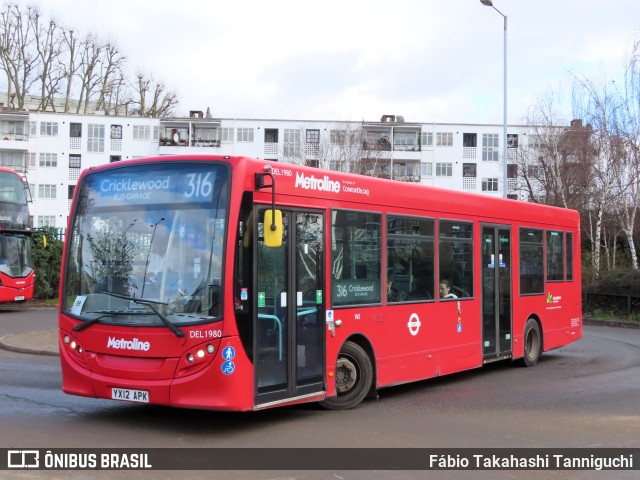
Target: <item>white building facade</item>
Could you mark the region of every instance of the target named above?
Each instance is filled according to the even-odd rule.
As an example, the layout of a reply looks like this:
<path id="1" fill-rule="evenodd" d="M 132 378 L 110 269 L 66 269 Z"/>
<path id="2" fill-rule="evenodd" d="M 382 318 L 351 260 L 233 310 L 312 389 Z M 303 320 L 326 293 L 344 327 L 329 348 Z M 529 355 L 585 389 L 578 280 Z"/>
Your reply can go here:
<path id="1" fill-rule="evenodd" d="M 504 196 L 504 159 L 502 149 L 502 125 L 422 123 L 406 122 L 401 116 L 383 115 L 378 121 L 364 122 L 259 119 L 208 118 L 199 111 L 191 112 L 188 118 L 116 117 L 96 114 L 82 115 L 47 112 L 20 112 L 0 111 L 0 164 L 27 175 L 33 199 L 31 210 L 34 228 L 49 226 L 65 229 L 75 186 L 82 170 L 102 164 L 141 157 L 175 154 L 200 154 L 239 155 L 340 170 L 350 170 L 398 180 L 496 196 Z M 507 140 L 507 197 L 523 200 L 528 198 L 518 187 L 516 156 L 519 147 L 528 143 L 526 126 L 509 126 Z M 350 162 L 359 162 L 358 170 L 344 165 Z"/>

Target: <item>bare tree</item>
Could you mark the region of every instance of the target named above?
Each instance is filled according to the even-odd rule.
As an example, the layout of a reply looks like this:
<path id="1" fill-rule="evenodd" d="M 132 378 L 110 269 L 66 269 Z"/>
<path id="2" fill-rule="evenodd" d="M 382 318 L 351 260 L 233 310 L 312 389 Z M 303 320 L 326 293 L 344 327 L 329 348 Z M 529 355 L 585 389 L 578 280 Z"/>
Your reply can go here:
<path id="1" fill-rule="evenodd" d="M 90 33 L 81 38 L 73 28 L 64 28 L 53 19 L 47 20 L 42 17 L 37 7 L 29 6 L 23 11 L 18 3 L 11 2 L 3 4 L 0 14 L 0 68 L 6 76 L 8 106 L 15 109 L 34 108 L 41 110 L 87 113 L 96 110 L 116 115 L 129 113 L 129 108 L 133 105 L 133 113 L 157 117 L 171 114 L 178 102 L 176 94 L 161 83 L 155 82 L 152 77 L 139 76 L 133 83 L 125 75 L 126 58 L 112 41 L 103 42 L 95 35 Z"/>
<path id="2" fill-rule="evenodd" d="M 89 106 L 98 86 L 103 82 L 101 74 L 104 60 L 104 55 L 108 44 L 103 44 L 93 35 L 88 35 L 80 45 L 80 61 L 78 73 L 80 80 L 80 91 L 76 113 L 89 113 Z"/>
<path id="3" fill-rule="evenodd" d="M 27 7 L 27 12 L 23 13 L 17 3 L 6 3 L 0 17 L 0 61 L 7 78 L 7 101 L 10 106 L 17 109 L 25 108 L 26 97 L 31 88 L 38 80 L 38 72 L 41 60 L 33 48 L 34 26 L 39 15 L 38 8 L 31 6 Z"/>
<path id="4" fill-rule="evenodd" d="M 620 201 L 618 205 L 618 219 L 629 249 L 632 267 L 638 270 L 638 261 L 634 238 L 637 213 L 640 202 L 640 65 L 640 40 L 636 40 L 632 52 L 626 66 L 624 86 L 622 90 L 615 90 L 621 98 L 622 106 L 618 119 L 620 124 L 618 129 L 620 157 L 620 162 L 617 166 L 616 179 L 616 187 L 619 192 Z"/>
<path id="5" fill-rule="evenodd" d="M 60 67 L 62 68 L 66 84 L 63 106 L 63 113 L 69 113 L 71 108 L 72 90 L 74 80 L 79 71 L 81 63 L 80 60 L 80 48 L 74 29 L 64 29 L 62 36 L 62 40 L 64 47 L 64 55 L 61 55 L 60 62 Z"/>
<path id="6" fill-rule="evenodd" d="M 586 201 L 584 193 L 589 180 L 588 173 L 593 156 L 590 144 L 592 129 L 590 125 L 583 127 L 581 120 L 573 120 L 569 126 L 559 117 L 553 95 L 544 98 L 540 98 L 535 106 L 530 109 L 526 122 L 529 130 L 529 145 L 521 144 L 518 148 L 517 163 L 520 176 L 531 200 L 544 199 L 545 203 L 566 208 L 582 209 Z"/>
<path id="7" fill-rule="evenodd" d="M 594 157 L 590 174 L 591 179 L 589 192 L 590 200 L 589 210 L 593 217 L 593 229 L 590 233 L 592 242 L 592 265 L 594 278 L 598 278 L 601 266 L 600 261 L 602 237 L 602 228 L 605 215 L 612 212 L 611 205 L 615 205 L 617 200 L 616 195 L 620 193 L 615 189 L 616 179 L 624 154 L 623 142 L 621 142 L 620 117 L 623 107 L 619 97 L 606 81 L 597 82 L 587 78 L 576 76 L 574 84 L 574 108 L 581 118 L 586 119 L 593 127 L 593 132 L 590 137 L 590 144 Z"/>
<path id="8" fill-rule="evenodd" d="M 165 85 L 154 80 L 152 76 L 147 77 L 144 73 L 140 72 L 137 75 L 137 80 L 133 88 L 136 96 L 131 99 L 132 110 L 131 113 L 137 115 L 150 117 L 167 116 L 171 114 L 178 101 L 175 93 L 167 90 Z"/>
<path id="9" fill-rule="evenodd" d="M 123 80 L 123 76 L 120 71 L 126 61 L 126 57 L 121 54 L 114 42 L 107 42 L 102 50 L 103 55 L 101 59 L 100 84 L 96 106 L 96 110 L 112 113 L 112 105 L 110 101 L 114 99 L 113 92 L 119 91 L 122 86 Z"/>
<path id="10" fill-rule="evenodd" d="M 37 11 L 32 17 L 36 51 L 39 58 L 40 70 L 39 78 L 40 82 L 40 103 L 38 109 L 44 111 L 49 107 L 55 111 L 55 97 L 59 92 L 60 84 L 64 77 L 64 72 L 60 73 L 58 59 L 61 54 L 61 50 L 62 40 L 59 26 L 52 20 L 41 22 L 41 16 Z"/>

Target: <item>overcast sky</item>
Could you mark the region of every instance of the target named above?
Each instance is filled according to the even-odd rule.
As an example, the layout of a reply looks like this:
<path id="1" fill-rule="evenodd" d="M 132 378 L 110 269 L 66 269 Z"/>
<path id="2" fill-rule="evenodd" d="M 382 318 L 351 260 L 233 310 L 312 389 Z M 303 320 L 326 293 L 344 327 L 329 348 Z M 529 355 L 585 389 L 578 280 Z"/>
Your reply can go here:
<path id="1" fill-rule="evenodd" d="M 141 69 L 177 93 L 180 103 L 175 113 L 182 115 L 209 108 L 215 117 L 378 121 L 383 114 L 403 115 L 408 122 L 502 123 L 503 75 L 503 16 L 476 0 L 178 0 L 113 0 L 97 2 L 84 0 L 32 0 L 28 3 L 40 6 L 41 12 L 62 22 L 65 27 L 113 39 L 127 57 L 131 76 Z M 568 91 L 564 85 L 570 73 L 621 80 L 621 70 L 635 40 L 640 40 L 640 0 L 494 0 L 495 7 L 508 17 L 508 123 L 521 123 L 534 99 L 548 93 Z"/>

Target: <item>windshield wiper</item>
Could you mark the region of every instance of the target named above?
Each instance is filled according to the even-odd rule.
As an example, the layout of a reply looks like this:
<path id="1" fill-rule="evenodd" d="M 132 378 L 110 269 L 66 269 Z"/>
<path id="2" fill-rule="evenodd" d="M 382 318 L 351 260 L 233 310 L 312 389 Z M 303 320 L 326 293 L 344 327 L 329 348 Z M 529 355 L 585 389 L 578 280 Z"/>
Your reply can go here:
<path id="1" fill-rule="evenodd" d="M 96 323 L 103 318 L 108 317 L 113 317 L 117 315 L 114 313 L 109 312 L 91 319 L 84 321 L 81 323 L 73 327 L 72 330 L 77 331 L 83 330 L 85 328 L 95 323 Z"/>
<path id="2" fill-rule="evenodd" d="M 117 298 L 128 300 L 138 304 L 148 306 L 160 319 L 165 326 L 175 334 L 178 338 L 184 337 L 185 333 L 178 328 L 161 312 L 154 305 L 167 305 L 167 303 L 158 301 L 144 299 L 133 297 L 102 291 L 98 291 L 97 293 L 108 295 Z"/>

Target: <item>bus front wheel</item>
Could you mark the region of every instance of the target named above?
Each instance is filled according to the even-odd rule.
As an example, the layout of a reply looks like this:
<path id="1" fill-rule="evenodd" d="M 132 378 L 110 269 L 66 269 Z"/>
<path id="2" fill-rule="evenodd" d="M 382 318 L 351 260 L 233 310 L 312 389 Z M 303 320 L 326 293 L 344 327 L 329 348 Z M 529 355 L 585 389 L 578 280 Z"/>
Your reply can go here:
<path id="1" fill-rule="evenodd" d="M 325 399 L 320 403 L 324 408 L 334 410 L 349 409 L 358 405 L 367 395 L 372 383 L 373 377 L 373 373 L 371 361 L 364 349 L 355 343 L 351 342 L 346 342 L 343 346 L 338 356 L 335 373 L 335 380 L 337 396 Z"/>
<path id="2" fill-rule="evenodd" d="M 541 354 L 542 346 L 542 342 L 540 328 L 537 322 L 533 318 L 529 318 L 525 326 L 524 335 L 524 353 L 523 362 L 526 367 L 530 367 L 536 364 Z"/>

